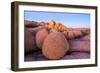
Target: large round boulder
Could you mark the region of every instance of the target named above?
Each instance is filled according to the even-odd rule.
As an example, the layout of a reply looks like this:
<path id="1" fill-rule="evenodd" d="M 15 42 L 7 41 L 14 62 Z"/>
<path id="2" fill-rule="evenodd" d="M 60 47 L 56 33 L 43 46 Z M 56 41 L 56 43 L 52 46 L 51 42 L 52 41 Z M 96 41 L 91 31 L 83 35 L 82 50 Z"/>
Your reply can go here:
<path id="1" fill-rule="evenodd" d="M 53 60 L 58 59 L 59 59 L 63 57 L 69 49 L 69 45 L 64 35 L 65 34 L 63 34 L 60 32 L 53 32 L 51 33 L 50 33 L 44 41 L 42 48 L 43 55 L 48 59 L 55 59 Z"/>
<path id="2" fill-rule="evenodd" d="M 41 30 L 37 32 L 36 37 L 36 43 L 37 47 L 41 49 L 44 41 L 48 34 L 48 31 L 45 29 L 41 29 Z"/>

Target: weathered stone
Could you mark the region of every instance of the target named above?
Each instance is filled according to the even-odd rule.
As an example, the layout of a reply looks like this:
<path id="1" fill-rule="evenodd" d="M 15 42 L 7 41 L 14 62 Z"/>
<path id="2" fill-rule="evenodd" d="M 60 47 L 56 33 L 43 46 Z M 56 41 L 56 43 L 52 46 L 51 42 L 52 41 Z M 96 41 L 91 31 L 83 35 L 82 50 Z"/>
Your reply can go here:
<path id="1" fill-rule="evenodd" d="M 62 58 L 69 49 L 69 45 L 64 35 L 60 32 L 53 32 L 51 33 L 50 33 L 44 41 L 42 48 L 43 55 L 47 58 L 50 59 L 58 59 Z"/>
<path id="2" fill-rule="evenodd" d="M 27 28 L 25 28 L 24 33 L 24 42 L 25 52 L 30 52 L 28 51 L 36 50 L 36 47 L 35 38 Z"/>
<path id="3" fill-rule="evenodd" d="M 44 41 L 47 36 L 48 36 L 48 31 L 45 29 L 41 29 L 41 30 L 37 32 L 36 37 L 36 41 L 37 47 L 41 49 Z"/>

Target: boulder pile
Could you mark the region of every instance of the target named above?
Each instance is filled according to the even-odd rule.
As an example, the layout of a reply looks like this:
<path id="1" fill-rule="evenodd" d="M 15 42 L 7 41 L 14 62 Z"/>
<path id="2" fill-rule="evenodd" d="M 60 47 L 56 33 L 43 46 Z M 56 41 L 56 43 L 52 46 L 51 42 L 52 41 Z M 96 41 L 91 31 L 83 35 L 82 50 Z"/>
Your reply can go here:
<path id="1" fill-rule="evenodd" d="M 51 20 L 47 22 L 37 22 L 31 21 L 33 22 L 27 21 L 25 21 L 25 39 L 24 37 L 25 41 L 25 52 L 32 51 L 32 49 L 34 50 L 38 48 L 42 51 L 42 55 L 43 54 L 45 58 L 54 60 L 61 59 L 69 50 L 70 52 L 70 47 L 71 45 L 69 44 L 73 44 L 68 40 L 73 39 L 74 39 L 78 38 L 83 37 L 83 36 L 88 34 L 87 31 L 88 30 L 76 30 L 72 28 L 69 28 L 65 26 L 61 23 L 58 23 L 53 20 Z M 73 48 L 75 48 L 74 46 Z M 89 52 L 89 49 L 88 50 Z"/>

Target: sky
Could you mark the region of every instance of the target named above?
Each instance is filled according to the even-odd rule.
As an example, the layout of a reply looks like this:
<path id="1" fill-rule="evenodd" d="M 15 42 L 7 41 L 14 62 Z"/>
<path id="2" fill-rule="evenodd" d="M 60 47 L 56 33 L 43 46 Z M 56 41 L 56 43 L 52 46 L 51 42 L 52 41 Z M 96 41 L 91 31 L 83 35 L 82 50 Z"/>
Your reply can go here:
<path id="1" fill-rule="evenodd" d="M 75 28 L 81 28 L 79 27 L 84 28 L 89 28 L 90 26 L 90 14 L 76 13 L 69 13 L 65 12 L 67 13 L 61 12 L 47 12 L 33 11 L 24 11 L 24 19 L 27 20 L 41 22 L 42 21 L 46 22 L 50 20 L 55 20 L 53 21 L 59 22 L 63 24 L 68 27 Z"/>

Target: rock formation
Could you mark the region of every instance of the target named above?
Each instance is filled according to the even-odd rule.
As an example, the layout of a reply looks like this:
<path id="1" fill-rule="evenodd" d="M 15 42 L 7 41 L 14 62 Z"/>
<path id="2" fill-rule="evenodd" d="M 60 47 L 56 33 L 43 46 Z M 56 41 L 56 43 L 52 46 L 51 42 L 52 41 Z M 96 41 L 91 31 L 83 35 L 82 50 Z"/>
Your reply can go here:
<path id="1" fill-rule="evenodd" d="M 48 31 L 45 29 L 41 29 L 41 30 L 37 32 L 36 37 L 36 43 L 37 47 L 41 49 L 44 41 L 45 39 L 48 35 Z"/>
<path id="2" fill-rule="evenodd" d="M 80 51 L 89 52 L 90 50 L 90 37 L 85 37 L 84 36 L 88 34 L 89 36 L 90 34 L 90 30 L 88 29 L 81 29 L 69 28 L 65 26 L 64 25 L 64 24 L 57 22 L 56 22 L 53 20 L 51 20 L 47 22 L 43 22 L 27 21 L 25 19 L 25 38 L 24 36 L 25 42 L 25 52 L 35 50 L 37 46 L 39 48 L 41 48 L 38 50 L 42 50 L 42 54 L 48 59 L 53 59 L 53 60 L 57 59 L 61 59 L 67 52 L 73 52 L 73 51 L 75 52 Z M 78 39 L 81 38 L 84 37 L 83 40 L 84 38 L 85 40 L 88 39 L 88 43 L 86 40 L 85 42 L 78 40 L 80 41 L 77 41 L 77 37 Z"/>
<path id="3" fill-rule="evenodd" d="M 51 32 L 44 41 L 42 48 L 42 51 L 44 56 L 49 59 L 58 59 L 62 58 L 69 49 L 69 45 L 64 35 L 60 32 Z"/>
<path id="4" fill-rule="evenodd" d="M 36 22 L 32 21 L 35 23 L 30 22 L 32 23 L 28 25 L 29 24 L 24 25 L 27 27 L 32 26 L 30 27 L 34 26 L 32 27 L 37 26 L 41 26 L 47 28 L 47 29 L 49 33 L 54 32 L 56 31 L 61 32 L 65 35 L 67 39 L 71 39 L 83 36 L 87 34 L 87 31 L 85 30 L 78 30 L 76 31 L 75 29 L 69 28 L 65 26 L 61 23 L 58 23 L 53 20 L 49 20 L 48 22 Z"/>

